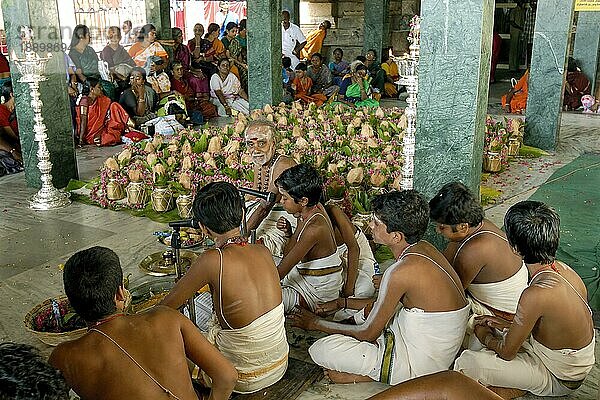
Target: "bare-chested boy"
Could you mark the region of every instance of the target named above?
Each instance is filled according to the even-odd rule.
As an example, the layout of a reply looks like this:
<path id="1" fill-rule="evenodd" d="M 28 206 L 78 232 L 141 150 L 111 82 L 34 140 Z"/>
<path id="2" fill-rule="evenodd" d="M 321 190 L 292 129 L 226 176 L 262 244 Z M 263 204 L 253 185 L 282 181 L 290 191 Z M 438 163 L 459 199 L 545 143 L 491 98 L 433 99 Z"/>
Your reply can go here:
<path id="1" fill-rule="evenodd" d="M 502 398 L 479 383 L 455 371 L 445 371 L 412 379 L 394 386 L 391 388 L 369 398 L 368 400 L 434 400 L 502 400 Z"/>
<path id="2" fill-rule="evenodd" d="M 586 300 L 587 293 L 585 285 L 577 274 L 565 264 L 554 259 L 558 247 L 560 218 L 556 212 L 542 202 L 526 201 L 516 204 L 509 209 L 505 217 L 504 223 L 509 243 L 514 250 L 523 257 L 531 277 L 529 285 L 523 292 L 519 301 L 516 314 L 512 322 L 491 316 L 478 317 L 475 332 L 479 340 L 488 348 L 479 351 L 465 350 L 457 360 L 454 369 L 488 386 L 505 398 L 521 397 L 526 391 L 538 396 L 560 396 L 567 395 L 580 386 L 594 364 L 594 330 L 591 312 Z M 496 329 L 504 333 L 498 336 Z"/>
<path id="3" fill-rule="evenodd" d="M 270 250 L 273 255 L 279 256 L 283 255 L 283 248 L 287 240 L 276 226 L 279 218 L 286 213 L 277 203 L 282 199 L 274 182 L 284 170 L 297 164 L 292 158 L 276 153 L 276 126 L 268 120 L 255 120 L 250 122 L 245 132 L 245 142 L 254 164 L 254 178 L 253 189 L 265 192 L 273 192 L 276 196 L 276 202 L 270 203 L 260 200 L 258 206 L 250 210 L 250 217 L 247 224 L 247 230 L 256 229 L 258 239 Z"/>
<path id="4" fill-rule="evenodd" d="M 322 180 L 315 168 L 307 164 L 300 164 L 284 171 L 275 182 L 281 194 L 281 202 L 285 210 L 297 219 L 297 228 L 293 231 L 290 223 L 284 216 L 279 219 L 277 226 L 289 239 L 284 249 L 284 256 L 278 266 L 279 275 L 282 280 L 283 298 L 286 314 L 297 305 L 314 311 L 318 303 L 327 302 L 338 298 L 343 282 L 341 261 L 338 251 L 330 219 L 319 201 L 322 194 Z"/>
<path id="5" fill-rule="evenodd" d="M 467 291 L 473 315 L 495 315 L 511 321 L 514 316 L 520 295 L 527 285 L 528 276 L 527 269 L 521 258 L 513 252 L 507 241 L 504 233 L 490 221 L 484 218 L 484 211 L 480 203 L 466 186 L 458 182 L 445 184 L 429 203 L 431 219 L 436 222 L 438 232 L 450 241 L 444 254 L 458 274 L 464 287 Z M 472 321 L 467 331 L 471 336 L 468 348 L 481 349 L 481 345 L 472 335 Z"/>
<path id="6" fill-rule="evenodd" d="M 201 334 L 191 321 L 176 311 L 161 305 L 139 315 L 124 315 L 125 291 L 122 285 L 123 275 L 118 257 L 112 250 L 102 247 L 93 247 L 76 253 L 65 264 L 63 280 L 66 294 L 75 310 L 88 324 L 88 332 L 79 339 L 61 344 L 51 354 L 49 363 L 61 370 L 69 386 L 83 399 L 164 399 L 168 398 L 197 399 L 189 373 L 187 358 L 193 361 L 209 375 L 213 382 L 210 399 L 228 399 L 236 382 L 237 373 L 232 364 L 215 349 Z"/>
<path id="7" fill-rule="evenodd" d="M 240 225 L 243 215 L 242 201 L 237 190 L 231 183 L 215 182 L 205 186 L 196 193 L 193 208 L 194 217 L 204 232 L 214 239 L 216 248 L 205 252 L 195 260 L 190 269 L 165 298 L 161 304 L 178 309 L 201 288 L 208 284 L 212 294 L 215 317 L 209 326 L 208 339 L 235 365 L 239 375 L 234 391 L 241 393 L 251 393 L 271 385 L 281 379 L 287 368 L 289 350 L 284 326 L 285 320 L 278 274 L 270 252 L 263 245 L 247 243 L 246 238 L 240 236 Z"/>
<path id="8" fill-rule="evenodd" d="M 428 242 L 421 240 L 427 229 L 429 218 L 429 208 L 426 200 L 418 192 L 411 190 L 378 195 L 372 202 L 374 217 L 370 224 L 375 242 L 388 245 L 398 260 L 384 272 L 378 297 L 364 325 L 346 325 L 321 319 L 302 309 L 291 316 L 293 324 L 307 329 L 323 331 L 332 335 L 318 340 L 308 349 L 314 362 L 323 367 L 334 382 L 343 383 L 373 380 L 391 384 L 396 384 L 412 378 L 448 369 L 454 360 L 464 336 L 469 308 L 459 277 L 441 253 Z"/>

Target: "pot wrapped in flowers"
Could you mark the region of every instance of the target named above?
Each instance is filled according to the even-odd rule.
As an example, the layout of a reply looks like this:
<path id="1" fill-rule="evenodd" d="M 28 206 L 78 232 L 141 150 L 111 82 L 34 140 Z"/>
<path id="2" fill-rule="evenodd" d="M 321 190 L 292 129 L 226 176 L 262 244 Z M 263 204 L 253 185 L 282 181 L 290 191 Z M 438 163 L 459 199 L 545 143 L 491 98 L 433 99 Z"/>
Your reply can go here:
<path id="1" fill-rule="evenodd" d="M 156 164 L 153 168 L 153 178 L 154 186 L 151 197 L 154 211 L 159 212 L 166 212 L 172 209 L 172 193 L 168 185 L 168 178 L 166 172 L 166 168 L 161 164 Z"/>

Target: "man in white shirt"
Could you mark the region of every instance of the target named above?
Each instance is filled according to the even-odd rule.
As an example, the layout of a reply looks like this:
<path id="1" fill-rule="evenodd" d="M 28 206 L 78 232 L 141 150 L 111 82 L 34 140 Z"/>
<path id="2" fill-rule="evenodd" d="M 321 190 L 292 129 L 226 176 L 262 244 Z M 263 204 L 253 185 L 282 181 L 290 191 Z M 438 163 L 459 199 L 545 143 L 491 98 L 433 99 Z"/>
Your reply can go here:
<path id="1" fill-rule="evenodd" d="M 300 61 L 299 56 L 306 43 L 306 38 L 298 26 L 290 22 L 290 15 L 289 11 L 285 10 L 282 13 L 282 50 L 283 56 L 291 57 L 290 58 L 292 62 L 291 68 L 294 69 Z"/>

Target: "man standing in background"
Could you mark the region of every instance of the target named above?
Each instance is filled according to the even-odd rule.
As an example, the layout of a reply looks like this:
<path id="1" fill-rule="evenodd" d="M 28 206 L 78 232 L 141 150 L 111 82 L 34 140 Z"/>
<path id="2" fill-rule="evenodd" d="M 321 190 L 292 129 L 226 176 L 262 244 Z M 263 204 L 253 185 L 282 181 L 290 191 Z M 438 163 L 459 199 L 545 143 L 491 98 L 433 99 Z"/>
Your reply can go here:
<path id="1" fill-rule="evenodd" d="M 305 37 L 299 27 L 290 21 L 290 12 L 287 10 L 283 10 L 281 16 L 282 14 L 282 55 L 290 58 L 292 62 L 292 70 L 296 67 L 300 61 L 300 55 L 307 42 Z"/>

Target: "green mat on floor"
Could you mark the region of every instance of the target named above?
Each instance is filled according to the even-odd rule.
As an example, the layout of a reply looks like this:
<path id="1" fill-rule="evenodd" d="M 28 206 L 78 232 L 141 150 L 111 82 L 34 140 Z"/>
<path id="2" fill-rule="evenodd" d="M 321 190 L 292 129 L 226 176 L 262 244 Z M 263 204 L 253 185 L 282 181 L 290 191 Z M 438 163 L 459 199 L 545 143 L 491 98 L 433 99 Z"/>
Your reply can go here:
<path id="1" fill-rule="evenodd" d="M 554 173 L 550 179 L 536 191 L 530 200 L 541 201 L 555 208 L 561 218 L 561 236 L 557 259 L 566 263 L 570 266 L 581 276 L 587 287 L 590 306 L 596 310 L 600 310 L 600 230 L 598 226 L 600 219 L 600 154 L 587 154 L 578 158 Z"/>

